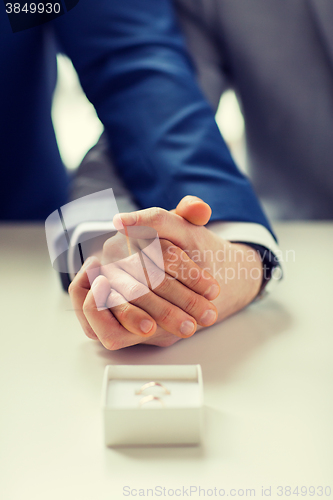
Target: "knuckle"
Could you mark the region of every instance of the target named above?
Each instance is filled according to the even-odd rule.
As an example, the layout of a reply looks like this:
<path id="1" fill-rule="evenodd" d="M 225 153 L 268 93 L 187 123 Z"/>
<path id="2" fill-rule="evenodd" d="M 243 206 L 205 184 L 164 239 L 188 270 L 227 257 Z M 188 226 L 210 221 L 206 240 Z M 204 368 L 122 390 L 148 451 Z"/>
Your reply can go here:
<path id="1" fill-rule="evenodd" d="M 164 324 L 167 325 L 171 323 L 172 321 L 173 316 L 174 308 L 170 306 L 165 306 L 161 311 L 159 318 L 159 321 Z"/>
<path id="2" fill-rule="evenodd" d="M 159 207 L 153 207 L 150 212 L 150 221 L 152 225 L 156 225 L 158 226 L 162 224 L 163 224 L 165 217 L 166 211 L 163 209 Z"/>
<path id="3" fill-rule="evenodd" d="M 189 295 L 186 299 L 184 305 L 184 310 L 189 313 L 193 312 L 191 311 L 196 311 L 198 308 L 199 303 L 199 299 L 198 295 L 193 292 L 189 294 Z"/>
<path id="4" fill-rule="evenodd" d="M 91 308 L 85 301 L 82 307 L 82 310 L 85 316 L 87 316 L 91 310 Z"/>
<path id="5" fill-rule="evenodd" d="M 180 258 L 181 253 L 181 249 L 177 246 L 170 242 L 168 242 L 164 240 L 162 243 L 162 245 L 163 253 L 166 254 L 167 257 L 172 257 L 177 256 L 175 257 Z"/>
<path id="6" fill-rule="evenodd" d="M 162 249 L 165 262 L 166 265 L 171 264 L 180 263 L 181 261 L 181 256 L 182 250 L 178 247 L 170 243 L 166 245 L 164 244 Z"/>
<path id="7" fill-rule="evenodd" d="M 127 319 L 130 313 L 130 305 L 128 302 L 121 307 L 117 308 L 117 309 L 112 311 L 115 316 L 119 321 L 121 323 Z"/>
<path id="8" fill-rule="evenodd" d="M 83 312 L 86 316 L 90 314 L 95 310 L 97 305 L 94 296 L 91 290 L 87 295 L 82 305 L 82 310 Z"/>
<path id="9" fill-rule="evenodd" d="M 107 254 L 109 253 L 112 246 L 112 243 L 111 238 L 108 238 L 103 244 L 103 246 L 102 251 L 103 249 L 103 254 L 109 255 Z"/>
<path id="10" fill-rule="evenodd" d="M 151 273 L 149 273 L 149 278 L 151 285 L 152 288 L 157 291 L 161 292 L 165 292 L 168 290 L 169 286 L 169 281 L 166 276 L 164 272 L 160 270 L 156 270 Z"/>
<path id="11" fill-rule="evenodd" d="M 102 340 L 102 342 L 105 348 L 111 351 L 115 351 L 121 348 L 120 342 L 115 338 L 113 337 L 108 337 Z"/>
<path id="12" fill-rule="evenodd" d="M 196 287 L 201 281 L 202 279 L 202 274 L 200 270 L 195 268 L 191 268 L 189 274 L 188 279 L 187 281 L 189 286 L 192 288 Z M 197 269 L 195 273 L 191 272 L 193 269 Z"/>
<path id="13" fill-rule="evenodd" d="M 78 288 L 74 286 L 73 287 L 71 283 L 69 290 L 68 290 L 70 298 L 72 303 L 75 304 L 80 295 Z"/>
<path id="14" fill-rule="evenodd" d="M 143 306 L 146 302 L 147 301 L 148 302 L 150 297 L 147 298 L 147 295 L 153 294 L 152 293 L 149 289 L 145 287 L 145 292 L 138 295 L 130 299 L 129 300 L 130 303 L 139 307 Z"/>
<path id="15" fill-rule="evenodd" d="M 146 294 L 149 290 L 146 286 L 138 282 L 132 284 L 127 287 L 126 294 L 127 295 L 129 300 L 132 300 L 140 297 Z"/>

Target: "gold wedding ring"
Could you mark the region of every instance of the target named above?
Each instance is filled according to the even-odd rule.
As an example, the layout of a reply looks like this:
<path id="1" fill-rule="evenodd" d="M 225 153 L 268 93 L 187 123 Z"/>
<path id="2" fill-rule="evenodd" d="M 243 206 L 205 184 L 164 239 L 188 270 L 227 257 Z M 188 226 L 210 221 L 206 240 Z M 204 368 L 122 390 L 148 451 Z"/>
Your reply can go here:
<path id="1" fill-rule="evenodd" d="M 163 408 L 165 405 L 162 399 L 162 398 L 155 396 L 151 395 L 147 395 L 140 400 L 139 405 L 141 407 L 145 404 L 154 401 L 158 401 L 161 405 Z"/>
<path id="2" fill-rule="evenodd" d="M 141 386 L 141 388 L 135 392 L 136 395 L 140 395 L 141 394 L 147 389 L 153 387 L 158 387 L 162 388 L 165 392 L 166 395 L 170 395 L 171 394 L 169 390 L 162 384 L 160 382 L 150 381 L 152 382 L 145 383 L 145 384 Z"/>

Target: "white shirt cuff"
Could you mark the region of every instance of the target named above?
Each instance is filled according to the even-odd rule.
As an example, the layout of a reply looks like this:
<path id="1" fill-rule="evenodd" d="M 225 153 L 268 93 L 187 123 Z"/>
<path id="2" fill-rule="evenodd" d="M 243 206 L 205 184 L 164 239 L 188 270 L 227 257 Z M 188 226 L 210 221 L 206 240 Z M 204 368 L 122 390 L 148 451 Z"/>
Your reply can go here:
<path id="1" fill-rule="evenodd" d="M 263 246 L 272 252 L 276 256 L 280 255 L 280 250 L 275 240 L 270 232 L 263 226 L 257 223 L 235 222 L 227 222 L 215 221 L 207 224 L 207 228 L 222 238 L 231 241 L 257 244 Z"/>
<path id="2" fill-rule="evenodd" d="M 271 252 L 276 257 L 277 265 L 272 270 L 271 278 L 265 287 L 265 293 L 271 293 L 274 289 L 277 282 L 280 281 L 283 275 L 283 268 L 281 262 L 281 250 L 270 232 L 263 226 L 257 223 L 235 222 L 231 222 L 213 221 L 215 222 L 208 223 L 206 227 L 217 235 L 226 240 L 233 242 L 240 242 L 261 245 Z"/>

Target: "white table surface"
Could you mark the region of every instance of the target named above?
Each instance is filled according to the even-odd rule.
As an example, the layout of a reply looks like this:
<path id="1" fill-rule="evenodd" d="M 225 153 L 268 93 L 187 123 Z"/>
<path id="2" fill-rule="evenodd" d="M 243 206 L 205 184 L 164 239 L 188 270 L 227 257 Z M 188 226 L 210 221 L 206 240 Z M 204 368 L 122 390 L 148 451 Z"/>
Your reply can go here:
<path id="1" fill-rule="evenodd" d="M 293 250 L 285 264 L 285 280 L 270 298 L 255 304 L 231 318 L 169 348 L 139 346 L 111 353 L 84 336 L 72 310 L 69 298 L 60 288 L 58 277 L 49 262 L 43 226 L 0 226 L 0 309 L 1 313 L 0 386 L 0 500 L 105 500 L 125 498 L 123 486 L 133 488 L 131 497 L 142 488 L 166 487 L 164 499 L 172 488 L 196 486 L 207 489 L 225 489 L 225 496 L 238 495 L 238 489 L 255 488 L 256 497 L 262 496 L 262 488 L 272 487 L 271 498 L 279 498 L 277 486 L 331 486 L 333 495 L 333 290 L 333 224 L 287 223 L 276 226 L 282 250 Z M 103 445 L 100 400 L 103 373 L 106 364 L 193 364 L 200 363 L 203 370 L 205 405 L 205 440 L 201 447 L 137 448 L 109 449 Z M 202 493 L 192 493 L 191 498 L 204 498 Z"/>

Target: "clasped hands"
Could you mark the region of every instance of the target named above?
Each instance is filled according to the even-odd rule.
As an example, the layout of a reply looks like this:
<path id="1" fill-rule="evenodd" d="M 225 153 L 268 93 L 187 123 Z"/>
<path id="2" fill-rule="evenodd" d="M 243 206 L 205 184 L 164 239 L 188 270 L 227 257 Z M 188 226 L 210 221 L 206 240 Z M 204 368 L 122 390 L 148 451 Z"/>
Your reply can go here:
<path id="1" fill-rule="evenodd" d="M 69 287 L 69 292 L 76 314 L 85 333 L 89 338 L 99 340 L 108 350 L 115 350 L 140 343 L 168 347 L 182 338 L 189 338 L 195 331 L 221 320 L 241 309 L 253 300 L 259 292 L 262 280 L 262 263 L 256 251 L 244 244 L 234 244 L 222 239 L 204 226 L 210 220 L 211 208 L 199 198 L 188 196 L 183 198 L 175 210 L 169 212 L 158 207 L 115 216 L 114 225 L 119 230 L 144 227 L 153 229 L 158 233 L 163 259 L 162 265 L 151 255 L 147 254 L 145 262 L 148 267 L 148 276 L 156 278 L 157 286 L 148 287 L 144 276 L 140 275 L 141 266 L 129 266 L 129 262 L 135 262 L 135 256 L 117 261 L 110 266 L 110 256 L 117 256 L 117 250 L 120 246 L 116 236 L 106 241 L 101 255 L 88 258 Z"/>

